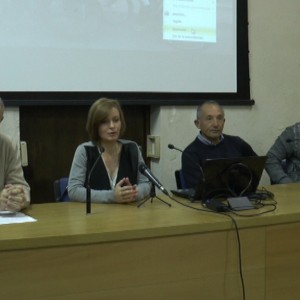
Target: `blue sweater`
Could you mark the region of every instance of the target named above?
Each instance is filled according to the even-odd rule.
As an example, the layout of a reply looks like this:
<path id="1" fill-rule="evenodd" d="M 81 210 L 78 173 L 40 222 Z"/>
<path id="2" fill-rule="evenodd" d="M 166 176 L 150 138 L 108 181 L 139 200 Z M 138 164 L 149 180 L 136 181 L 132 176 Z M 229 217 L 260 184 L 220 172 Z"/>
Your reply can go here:
<path id="1" fill-rule="evenodd" d="M 186 148 L 183 152 L 182 157 L 182 170 L 184 179 L 186 184 L 188 188 L 195 188 L 202 178 L 202 173 L 200 168 L 203 168 L 204 162 L 206 159 L 225 158 L 231 158 L 249 156 L 255 156 L 257 155 L 249 144 L 239 137 L 223 134 L 224 138 L 219 144 L 215 145 L 207 145 L 202 142 L 197 138 L 190 144 Z"/>

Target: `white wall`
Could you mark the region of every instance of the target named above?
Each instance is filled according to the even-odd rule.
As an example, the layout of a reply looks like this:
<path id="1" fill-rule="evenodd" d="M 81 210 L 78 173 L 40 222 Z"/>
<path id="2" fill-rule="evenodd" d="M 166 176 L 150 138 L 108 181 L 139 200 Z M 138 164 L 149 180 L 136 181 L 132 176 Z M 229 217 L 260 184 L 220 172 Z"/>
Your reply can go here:
<path id="1" fill-rule="evenodd" d="M 249 143 L 259 155 L 264 155 L 282 130 L 287 126 L 296 122 L 300 119 L 300 22 L 299 14 L 300 10 L 300 0 L 248 0 L 249 12 L 249 36 L 251 95 L 255 102 L 254 107 L 225 107 L 226 122 L 224 133 L 241 136 Z M 171 142 L 179 148 L 183 148 L 195 138 L 197 130 L 193 123 L 196 113 L 194 107 L 170 106 L 168 107 L 153 107 L 151 117 L 151 134 L 161 135 L 161 159 L 152 161 L 151 167 L 155 175 L 160 179 L 167 189 L 175 188 L 174 171 L 180 167 L 180 154 L 166 147 Z M 7 109 L 4 122 L 1 126 L 1 130 L 18 139 L 19 135 L 19 114 L 18 109 Z M 264 174 L 261 184 L 269 183 L 268 177 Z"/>
<path id="2" fill-rule="evenodd" d="M 19 123 L 20 125 L 19 118 L 19 108 L 17 107 L 6 107 L 4 115 L 4 119 L 0 126 L 0 128 L 1 132 L 7 135 L 12 139 L 14 143 L 19 143 L 20 139 L 20 128 Z"/>

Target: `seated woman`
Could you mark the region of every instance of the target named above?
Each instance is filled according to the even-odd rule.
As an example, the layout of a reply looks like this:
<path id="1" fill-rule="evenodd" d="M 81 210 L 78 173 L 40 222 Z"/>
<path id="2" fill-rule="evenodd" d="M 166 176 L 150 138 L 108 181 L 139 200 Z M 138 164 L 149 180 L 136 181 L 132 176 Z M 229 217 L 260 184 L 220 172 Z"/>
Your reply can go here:
<path id="1" fill-rule="evenodd" d="M 86 201 L 86 188 L 88 183 L 91 189 L 91 201 L 101 203 L 128 203 L 141 200 L 150 194 L 151 185 L 147 178 L 139 172 L 138 167 L 140 163 L 144 163 L 139 147 L 135 142 L 119 138 L 124 133 L 126 125 L 122 109 L 118 101 L 112 99 L 102 98 L 93 103 L 89 111 L 86 127 L 89 134 L 90 140 L 78 146 L 75 153 L 72 164 L 69 177 L 68 190 L 69 196 L 72 201 Z"/>

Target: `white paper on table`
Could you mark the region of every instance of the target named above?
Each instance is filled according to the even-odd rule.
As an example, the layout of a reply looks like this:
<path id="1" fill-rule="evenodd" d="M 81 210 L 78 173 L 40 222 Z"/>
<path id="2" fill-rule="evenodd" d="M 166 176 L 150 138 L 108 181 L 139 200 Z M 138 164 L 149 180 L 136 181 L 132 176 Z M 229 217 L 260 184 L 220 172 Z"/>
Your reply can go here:
<path id="1" fill-rule="evenodd" d="M 20 212 L 15 213 L 7 211 L 0 211 L 0 225 L 7 224 L 23 223 L 30 222 L 36 222 L 37 220 Z"/>

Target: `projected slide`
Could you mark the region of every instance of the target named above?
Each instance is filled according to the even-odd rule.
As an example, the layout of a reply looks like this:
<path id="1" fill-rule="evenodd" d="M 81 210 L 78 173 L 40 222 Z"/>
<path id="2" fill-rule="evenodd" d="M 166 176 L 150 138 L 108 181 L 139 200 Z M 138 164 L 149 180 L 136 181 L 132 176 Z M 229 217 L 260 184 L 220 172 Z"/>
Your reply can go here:
<path id="1" fill-rule="evenodd" d="M 217 23 L 216 18 L 216 0 L 193 0 L 189 1 L 183 0 L 164 0 L 163 35 L 164 39 L 169 40 L 201 42 L 216 42 L 216 29 Z"/>
<path id="2" fill-rule="evenodd" d="M 0 0 L 0 91 L 90 91 L 182 93 L 227 93 L 236 92 L 237 88 L 236 0 L 83 0 Z"/>

